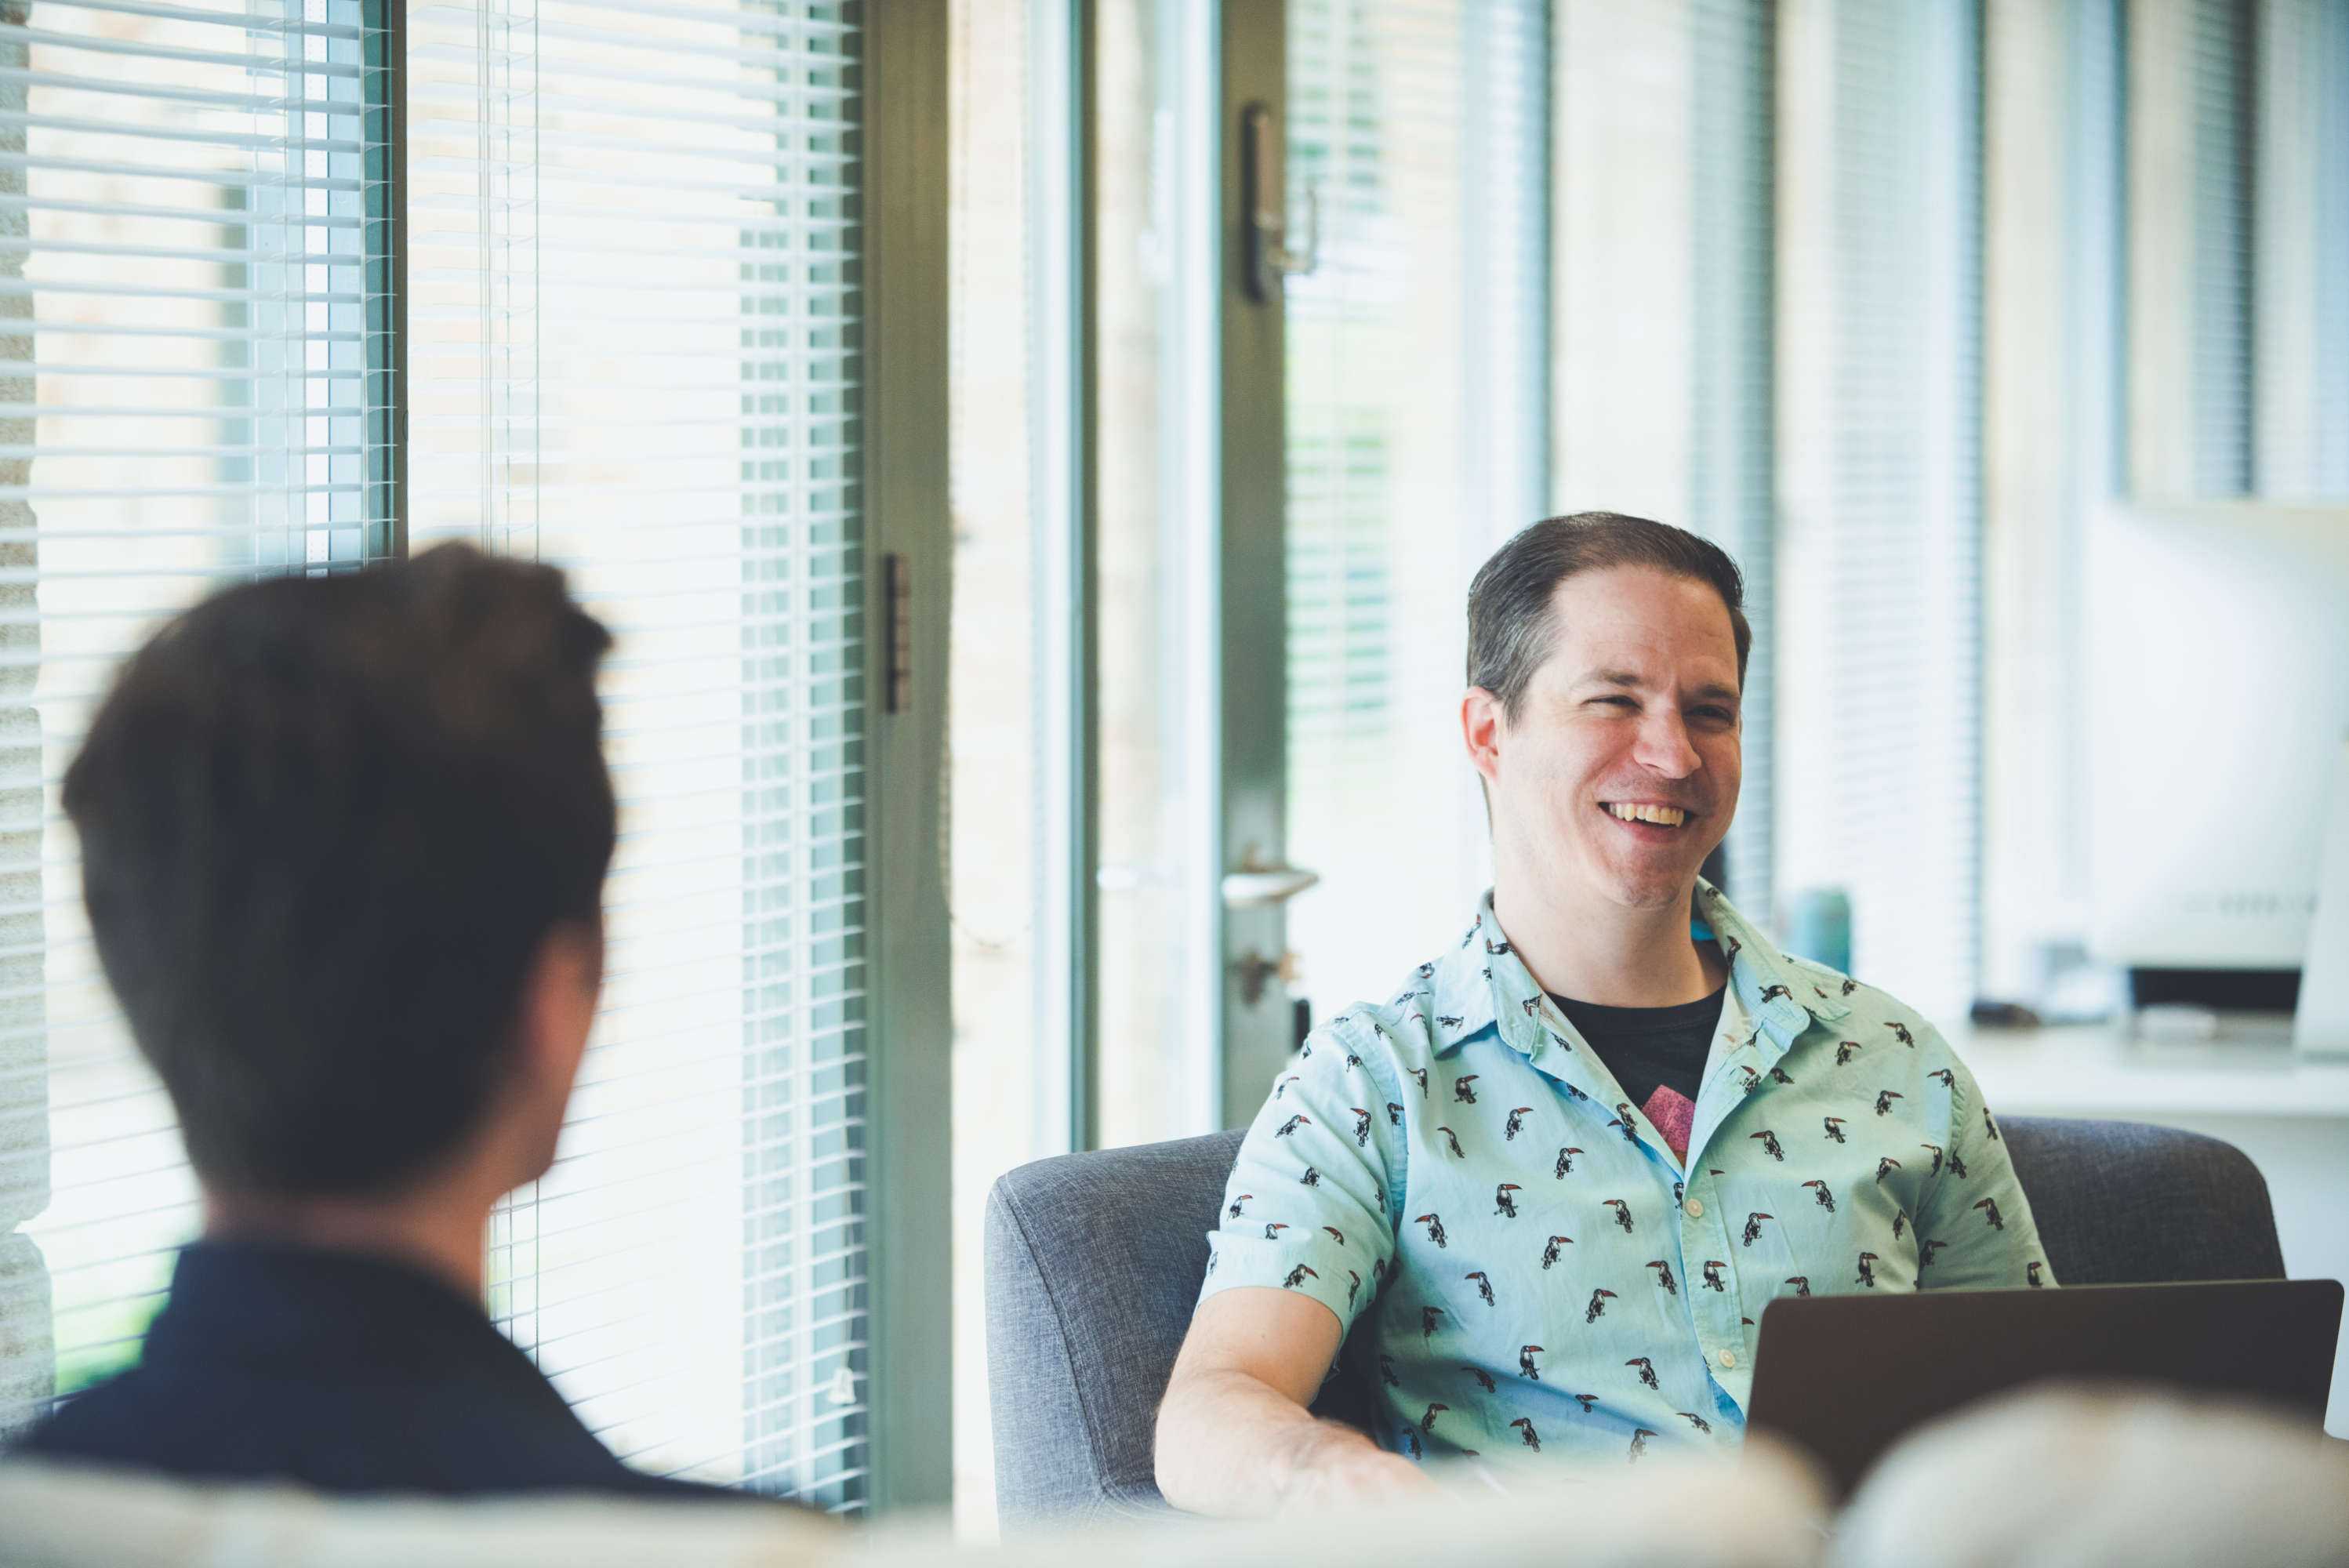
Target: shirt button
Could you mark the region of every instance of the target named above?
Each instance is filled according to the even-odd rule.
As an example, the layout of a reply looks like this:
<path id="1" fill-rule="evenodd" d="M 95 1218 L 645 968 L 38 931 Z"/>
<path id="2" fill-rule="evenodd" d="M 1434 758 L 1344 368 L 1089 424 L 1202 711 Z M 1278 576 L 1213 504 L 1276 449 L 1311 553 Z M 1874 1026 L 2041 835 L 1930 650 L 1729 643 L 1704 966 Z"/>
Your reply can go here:
<path id="1" fill-rule="evenodd" d="M 1692 1196 L 1686 1200 L 1684 1208 L 1691 1218 L 1702 1218 L 1704 1212 L 1702 1202 Z"/>
<path id="2" fill-rule="evenodd" d="M 1733 1351 L 1725 1348 L 1718 1352 L 1717 1358 L 1719 1365 L 1724 1368 L 1733 1368 L 1736 1363 L 1736 1358 Z"/>

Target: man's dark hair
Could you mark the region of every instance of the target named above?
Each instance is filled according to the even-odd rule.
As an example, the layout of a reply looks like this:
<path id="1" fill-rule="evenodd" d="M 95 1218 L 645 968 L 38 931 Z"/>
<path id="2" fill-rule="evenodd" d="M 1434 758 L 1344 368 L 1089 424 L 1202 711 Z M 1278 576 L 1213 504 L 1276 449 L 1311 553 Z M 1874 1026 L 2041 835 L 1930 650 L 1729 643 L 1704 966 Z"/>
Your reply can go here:
<path id="1" fill-rule="evenodd" d="M 1467 683 L 1494 693 L 1512 724 L 1518 718 L 1526 686 L 1548 655 L 1553 643 L 1552 602 L 1558 583 L 1583 573 L 1624 566 L 1643 566 L 1708 584 L 1719 593 L 1730 615 L 1742 685 L 1753 637 L 1743 609 L 1744 581 L 1735 562 L 1713 542 L 1664 523 L 1608 512 L 1586 512 L 1541 521 L 1523 530 L 1498 549 L 1476 573 L 1468 595 Z"/>
<path id="2" fill-rule="evenodd" d="M 523 980 L 551 931 L 574 922 L 600 935 L 601 887 L 615 843 L 616 803 L 601 750 L 595 674 L 609 634 L 570 600 L 560 572 L 450 544 L 405 562 L 352 574 L 270 579 L 224 590 L 165 625 L 123 666 L 65 779 L 64 803 L 81 836 L 85 897 L 99 955 L 141 1049 L 170 1090 L 196 1171 L 216 1186 L 286 1195 L 366 1195 L 398 1188 L 457 1146 L 480 1122 L 507 1060 Z"/>

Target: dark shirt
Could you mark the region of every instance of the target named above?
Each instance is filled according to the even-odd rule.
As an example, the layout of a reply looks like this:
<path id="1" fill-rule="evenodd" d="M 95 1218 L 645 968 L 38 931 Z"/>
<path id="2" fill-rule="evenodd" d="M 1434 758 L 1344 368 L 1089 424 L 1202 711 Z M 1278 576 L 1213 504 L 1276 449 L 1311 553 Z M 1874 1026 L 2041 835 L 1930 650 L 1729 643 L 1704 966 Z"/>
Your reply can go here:
<path id="1" fill-rule="evenodd" d="M 19 1454 L 150 1469 L 181 1477 L 285 1479 L 330 1491 L 412 1491 L 434 1493 L 574 1491 L 743 1499 L 747 1494 L 657 1478 L 626 1468 L 581 1423 L 554 1387 L 470 1298 L 430 1274 L 387 1259 L 320 1249 L 208 1241 L 181 1252 L 168 1304 L 150 1326 L 140 1364 L 66 1403 L 19 1444 Z"/>
<path id="2" fill-rule="evenodd" d="M 1659 1087 L 1669 1088 L 1692 1103 L 1696 1099 L 1710 1051 L 1710 1037 L 1723 1012 L 1723 992 L 1718 989 L 1702 1001 L 1664 1007 L 1622 1007 L 1584 1003 L 1552 995 L 1554 1002 L 1621 1086 L 1630 1105 L 1646 1108 Z"/>

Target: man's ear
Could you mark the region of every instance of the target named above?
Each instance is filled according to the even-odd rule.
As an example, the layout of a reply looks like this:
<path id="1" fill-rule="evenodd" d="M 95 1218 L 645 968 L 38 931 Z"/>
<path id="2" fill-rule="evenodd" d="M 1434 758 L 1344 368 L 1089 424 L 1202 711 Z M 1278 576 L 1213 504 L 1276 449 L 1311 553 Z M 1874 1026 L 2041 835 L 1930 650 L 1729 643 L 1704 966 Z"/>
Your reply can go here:
<path id="1" fill-rule="evenodd" d="M 555 925 L 542 944 L 526 979 L 520 1016 L 519 1046 L 527 1059 L 521 1065 L 530 1077 L 567 1099 L 593 1025 L 600 995 L 604 952 L 600 923 L 575 921 Z"/>
<path id="2" fill-rule="evenodd" d="M 1461 717 L 1464 740 L 1470 762 L 1488 784 L 1496 778 L 1499 754 L 1506 721 L 1501 698 L 1482 686 L 1472 686 L 1466 690 L 1462 702 Z"/>

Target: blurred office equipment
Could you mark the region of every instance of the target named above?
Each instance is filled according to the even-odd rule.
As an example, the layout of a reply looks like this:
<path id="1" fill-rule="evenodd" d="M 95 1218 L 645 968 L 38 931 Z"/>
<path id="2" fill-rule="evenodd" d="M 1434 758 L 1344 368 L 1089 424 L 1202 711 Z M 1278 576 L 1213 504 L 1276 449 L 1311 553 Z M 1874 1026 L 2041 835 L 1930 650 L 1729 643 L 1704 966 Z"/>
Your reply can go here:
<path id="1" fill-rule="evenodd" d="M 1781 922 L 1783 944 L 1787 952 L 1849 974 L 1851 967 L 1851 902 L 1843 889 L 1831 887 L 1798 890 L 1787 895 Z"/>
<path id="2" fill-rule="evenodd" d="M 2331 784 L 2325 808 L 2323 848 L 2319 858 L 2315 900 L 2294 1021 L 2294 1046 L 2305 1054 L 2349 1055 L 2349 736 L 2335 749 Z"/>
<path id="3" fill-rule="evenodd" d="M 2189 509 L 2113 508 L 2089 519 L 2084 543 L 2092 885 L 2090 946 L 2095 957 L 2132 970 L 2138 1006 L 2203 1007 L 2222 1034 L 2230 1013 L 2287 1013 L 2309 940 L 2325 799 L 2349 715 L 2349 528 L 2340 509 L 2209 505 Z M 2174 1011 L 2155 1016 L 2176 1026 L 2189 1017 Z"/>

